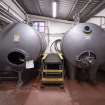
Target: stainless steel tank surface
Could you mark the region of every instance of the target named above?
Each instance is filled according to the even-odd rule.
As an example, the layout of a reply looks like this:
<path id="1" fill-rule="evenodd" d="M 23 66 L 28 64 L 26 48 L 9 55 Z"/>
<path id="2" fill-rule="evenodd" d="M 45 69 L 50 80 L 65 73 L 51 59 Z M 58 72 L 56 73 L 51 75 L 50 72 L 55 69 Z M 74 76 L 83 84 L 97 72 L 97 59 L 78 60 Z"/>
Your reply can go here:
<path id="1" fill-rule="evenodd" d="M 35 31 L 32 27 L 26 24 L 22 23 L 14 23 L 12 24 L 11 24 L 4 29 L 0 34 L 0 69 L 8 70 L 13 68 L 18 69 L 24 69 L 26 65 L 26 61 L 27 61 L 31 60 L 36 61 L 38 57 L 39 57 L 43 50 L 44 52 L 45 48 L 45 46 L 43 49 L 43 45 L 45 45 L 45 41 L 42 41 L 42 39 L 39 33 Z"/>
<path id="2" fill-rule="evenodd" d="M 62 43 L 62 50 L 67 61 L 68 61 L 70 74 L 72 80 L 73 78 L 74 80 L 76 73 L 76 68 L 81 68 L 83 70 L 88 70 L 89 72 L 89 76 L 90 80 L 95 81 L 96 79 L 96 73 L 100 65 L 104 63 L 102 62 L 105 62 L 105 31 L 100 27 L 94 24 L 90 23 L 80 23 L 76 25 L 70 30 L 65 34 Z"/>

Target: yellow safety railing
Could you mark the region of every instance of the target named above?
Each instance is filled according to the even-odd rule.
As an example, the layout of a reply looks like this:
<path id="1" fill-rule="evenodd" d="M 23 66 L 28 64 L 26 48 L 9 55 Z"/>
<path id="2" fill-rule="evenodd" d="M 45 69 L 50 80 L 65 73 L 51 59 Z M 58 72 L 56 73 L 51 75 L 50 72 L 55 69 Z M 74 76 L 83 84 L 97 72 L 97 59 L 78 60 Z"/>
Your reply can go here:
<path id="1" fill-rule="evenodd" d="M 42 60 L 45 60 L 48 55 L 46 52 L 45 54 L 43 54 Z"/>
<path id="2" fill-rule="evenodd" d="M 63 72 L 65 70 L 51 70 L 47 69 L 49 70 L 43 70 L 43 72 Z"/>
<path id="3" fill-rule="evenodd" d="M 62 61 L 63 59 L 63 57 L 61 53 L 58 53 L 59 56 Z"/>

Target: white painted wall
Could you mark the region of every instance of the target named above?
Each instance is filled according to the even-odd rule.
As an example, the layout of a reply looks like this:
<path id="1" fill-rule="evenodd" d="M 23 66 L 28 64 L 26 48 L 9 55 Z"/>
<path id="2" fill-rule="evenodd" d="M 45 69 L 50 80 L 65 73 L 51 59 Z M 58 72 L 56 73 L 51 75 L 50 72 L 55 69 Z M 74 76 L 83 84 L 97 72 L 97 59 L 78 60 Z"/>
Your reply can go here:
<path id="1" fill-rule="evenodd" d="M 71 23 L 64 23 L 58 22 L 48 21 L 49 33 L 52 34 L 59 34 L 64 33 L 70 29 L 72 24 L 73 23 L 69 24 Z"/>
<path id="2" fill-rule="evenodd" d="M 50 53 L 50 47 L 54 40 L 55 41 L 57 39 L 62 39 L 65 32 L 66 32 L 72 27 L 73 23 L 72 21 L 68 21 L 56 19 L 44 17 L 36 16 L 32 15 L 34 16 L 30 15 L 28 16 L 29 18 L 29 22 L 32 21 L 44 21 L 46 25 L 46 37 L 44 38 L 48 39 L 48 34 L 49 36 L 49 44 L 47 39 L 47 42 L 48 46 L 45 52 L 48 53 Z M 54 47 L 52 47 L 52 52 L 55 53 L 56 53 L 54 49 Z"/>
<path id="3" fill-rule="evenodd" d="M 105 16 L 105 9 L 103 9 L 103 10 L 96 14 L 95 16 Z"/>
<path id="4" fill-rule="evenodd" d="M 50 53 L 50 47 L 54 40 L 55 41 L 57 39 L 62 39 L 64 35 L 64 33 L 68 31 L 72 26 L 72 24 L 68 23 L 70 24 L 57 22 L 49 21 L 48 22 L 49 34 L 50 38 L 49 36 L 50 41 L 49 39 L 49 45 L 46 50 L 46 53 Z M 52 48 L 52 52 L 55 53 L 57 52 L 55 51 L 53 45 Z"/>
<path id="5" fill-rule="evenodd" d="M 100 18 L 93 17 L 91 18 L 86 22 L 88 22 L 93 23 L 99 25 L 100 25 Z"/>
<path id="6" fill-rule="evenodd" d="M 65 31 L 66 32 L 71 28 L 72 24 L 73 23 L 65 23 L 52 21 L 48 21 L 49 34 L 50 38 L 49 37 L 50 41 L 49 39 L 49 45 L 46 50 L 47 53 L 54 52 L 52 53 L 56 53 L 55 48 L 54 50 L 54 46 L 53 45 L 50 52 L 50 47 L 53 42 L 58 39 L 62 39 L 64 35 Z"/>
<path id="7" fill-rule="evenodd" d="M 103 28 L 105 28 L 105 9 L 104 9 L 98 13 L 93 17 L 88 20 L 87 22 L 93 23 L 98 25 L 102 27 Z"/>

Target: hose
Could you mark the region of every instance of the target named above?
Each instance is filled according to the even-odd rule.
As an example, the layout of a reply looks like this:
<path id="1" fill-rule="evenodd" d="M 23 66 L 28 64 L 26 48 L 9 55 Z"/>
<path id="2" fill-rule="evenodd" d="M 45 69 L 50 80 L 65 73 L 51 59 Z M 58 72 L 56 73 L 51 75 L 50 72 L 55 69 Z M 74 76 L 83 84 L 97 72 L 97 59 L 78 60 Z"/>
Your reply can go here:
<path id="1" fill-rule="evenodd" d="M 59 53 L 61 53 L 61 44 L 62 40 L 60 39 L 56 39 L 58 40 L 53 41 L 50 47 L 50 52 L 53 53 L 52 47 L 54 46 L 55 51 Z M 58 42 L 60 45 L 60 49 L 58 46 Z"/>

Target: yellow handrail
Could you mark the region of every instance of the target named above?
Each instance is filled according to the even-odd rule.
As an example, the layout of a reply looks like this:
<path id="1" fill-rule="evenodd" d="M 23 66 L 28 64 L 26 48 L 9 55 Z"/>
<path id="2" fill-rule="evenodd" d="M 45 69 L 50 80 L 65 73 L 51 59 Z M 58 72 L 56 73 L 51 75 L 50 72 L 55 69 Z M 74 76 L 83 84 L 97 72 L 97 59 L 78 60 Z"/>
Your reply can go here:
<path id="1" fill-rule="evenodd" d="M 63 59 L 63 57 L 61 53 L 58 53 L 59 56 L 62 61 Z"/>
<path id="2" fill-rule="evenodd" d="M 44 53 L 46 54 L 43 54 L 42 60 L 45 60 L 48 55 L 49 54 Z"/>
<path id="3" fill-rule="evenodd" d="M 53 72 L 51 73 L 56 72 L 63 72 L 65 70 L 43 70 L 43 72 Z"/>

